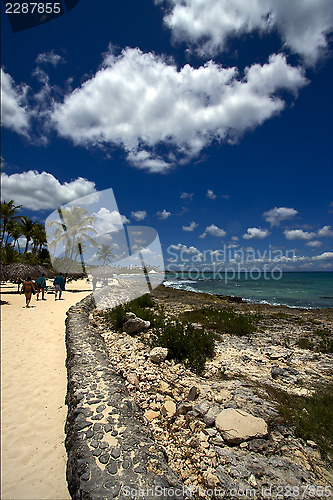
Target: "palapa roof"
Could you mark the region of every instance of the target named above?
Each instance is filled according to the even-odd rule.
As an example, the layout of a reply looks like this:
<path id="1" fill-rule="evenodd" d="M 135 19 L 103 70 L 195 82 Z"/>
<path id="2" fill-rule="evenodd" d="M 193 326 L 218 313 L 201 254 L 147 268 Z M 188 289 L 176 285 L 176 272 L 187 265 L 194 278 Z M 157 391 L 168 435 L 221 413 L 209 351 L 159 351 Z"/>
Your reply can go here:
<path id="1" fill-rule="evenodd" d="M 6 281 L 8 278 L 8 274 L 6 270 L 6 266 L 0 263 L 0 280 L 2 281 Z"/>
<path id="2" fill-rule="evenodd" d="M 1 277 L 2 280 L 8 280 L 16 282 L 19 280 L 25 280 L 29 275 L 32 279 L 36 279 L 44 273 L 47 278 L 52 278 L 55 273 L 48 268 L 41 265 L 34 265 L 23 263 L 14 263 L 12 264 L 2 265 L 0 269 Z"/>

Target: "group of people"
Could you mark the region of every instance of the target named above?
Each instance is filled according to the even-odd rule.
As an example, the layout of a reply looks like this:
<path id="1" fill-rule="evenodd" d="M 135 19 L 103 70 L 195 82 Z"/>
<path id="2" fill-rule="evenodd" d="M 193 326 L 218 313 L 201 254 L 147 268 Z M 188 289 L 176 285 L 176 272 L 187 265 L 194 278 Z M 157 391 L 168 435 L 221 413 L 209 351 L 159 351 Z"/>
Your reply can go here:
<path id="1" fill-rule="evenodd" d="M 26 300 L 26 308 L 29 308 L 31 300 L 33 294 L 37 294 L 37 300 L 38 302 L 40 293 L 42 300 L 46 300 L 45 293 L 47 288 L 45 274 L 43 274 L 35 280 L 35 283 L 30 276 L 23 282 L 21 287 L 20 294 L 24 293 Z M 55 300 L 57 300 L 59 293 L 59 300 L 61 299 L 62 293 L 65 289 L 65 285 L 66 281 L 62 273 L 59 273 L 54 280 L 53 283 L 55 290 Z"/>

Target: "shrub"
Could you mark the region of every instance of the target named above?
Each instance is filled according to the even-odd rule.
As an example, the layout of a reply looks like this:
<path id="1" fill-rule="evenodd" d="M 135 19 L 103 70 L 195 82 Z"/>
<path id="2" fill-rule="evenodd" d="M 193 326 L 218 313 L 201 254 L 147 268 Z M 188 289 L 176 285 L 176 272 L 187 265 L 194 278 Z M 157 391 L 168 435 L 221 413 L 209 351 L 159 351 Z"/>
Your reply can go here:
<path id="1" fill-rule="evenodd" d="M 152 326 L 156 326 L 161 323 L 163 324 L 163 313 L 162 309 L 158 309 L 159 315 L 156 315 L 152 310 L 147 308 L 155 307 L 156 309 L 156 305 L 148 294 L 147 294 L 125 304 L 117 306 L 102 313 L 102 316 L 111 324 L 113 328 L 119 331 L 121 330 L 127 313 L 132 312 L 138 317 L 142 319 L 150 322 Z"/>
<path id="2" fill-rule="evenodd" d="M 304 349 L 313 350 L 315 346 L 313 342 L 307 337 L 302 337 L 298 340 L 297 345 L 302 349 Z"/>
<path id="3" fill-rule="evenodd" d="M 308 397 L 292 395 L 278 389 L 266 386 L 265 388 L 270 395 L 278 404 L 278 408 L 280 413 L 286 421 L 295 426 L 295 432 L 297 437 L 301 437 L 305 440 L 314 440 L 317 444 L 324 458 L 333 453 L 333 420 L 332 416 L 333 402 L 333 382 L 316 387 L 315 395 Z"/>
<path id="4" fill-rule="evenodd" d="M 331 331 L 327 329 L 317 329 L 313 331 L 311 338 L 307 337 L 302 337 L 298 340 L 297 344 L 300 348 L 305 349 L 313 350 L 319 352 L 327 354 L 329 353 L 333 353 L 333 336 Z"/>
<path id="5" fill-rule="evenodd" d="M 220 333 L 240 336 L 247 335 L 254 332 L 256 329 L 256 323 L 259 319 L 254 314 L 244 314 L 238 313 L 231 307 L 220 310 L 214 309 L 213 307 L 209 307 L 187 312 L 182 314 L 181 318 L 187 321 L 193 322 L 197 322 L 203 325 L 204 327 L 212 329 Z"/>
<path id="6" fill-rule="evenodd" d="M 318 345 L 318 349 L 320 352 L 328 354 L 329 353 L 333 353 L 333 336 L 331 331 L 327 329 L 315 329 L 313 333 L 320 339 Z"/>
<path id="7" fill-rule="evenodd" d="M 165 347 L 168 349 L 168 359 L 174 359 L 179 362 L 184 361 L 186 366 L 198 373 L 202 371 L 204 367 L 207 358 L 211 358 L 214 354 L 214 345 L 215 335 L 210 332 L 205 332 L 203 328 L 197 330 L 192 324 L 185 324 L 178 321 L 174 322 L 170 322 L 154 328 L 151 338 L 151 345 Z"/>

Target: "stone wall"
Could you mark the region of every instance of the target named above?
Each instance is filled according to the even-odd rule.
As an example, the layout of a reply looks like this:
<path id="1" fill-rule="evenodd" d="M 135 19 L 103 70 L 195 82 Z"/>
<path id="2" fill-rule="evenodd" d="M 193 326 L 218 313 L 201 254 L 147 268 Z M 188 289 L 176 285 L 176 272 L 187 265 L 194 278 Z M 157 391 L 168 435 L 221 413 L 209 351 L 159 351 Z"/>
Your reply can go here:
<path id="1" fill-rule="evenodd" d="M 66 401 L 68 408 L 68 415 L 66 424 L 67 474 L 69 492 L 74 500 L 94 500 L 134 498 L 140 494 L 146 498 L 187 498 L 183 493 L 183 485 L 177 476 L 167 464 L 167 456 L 163 448 L 155 443 L 154 437 L 142 410 L 129 395 L 123 380 L 111 369 L 102 336 L 90 325 L 89 315 L 96 306 L 92 294 L 67 311 L 66 332 L 68 387 Z"/>

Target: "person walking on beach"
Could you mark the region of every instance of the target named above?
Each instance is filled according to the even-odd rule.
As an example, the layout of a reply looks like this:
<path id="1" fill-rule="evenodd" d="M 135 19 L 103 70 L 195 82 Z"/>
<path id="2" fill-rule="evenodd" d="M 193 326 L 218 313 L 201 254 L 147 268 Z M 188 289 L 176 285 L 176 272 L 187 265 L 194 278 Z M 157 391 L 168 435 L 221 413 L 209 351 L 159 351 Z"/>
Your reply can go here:
<path id="1" fill-rule="evenodd" d="M 96 289 L 97 283 L 97 278 L 95 275 L 92 279 L 92 281 L 93 293 Z"/>
<path id="2" fill-rule="evenodd" d="M 45 292 L 46 288 L 46 283 L 45 274 L 43 274 L 36 280 L 37 294 L 37 302 L 39 299 L 39 295 L 41 291 L 42 294 L 42 300 L 46 300 L 44 297 Z"/>
<path id="3" fill-rule="evenodd" d="M 26 298 L 26 308 L 27 308 L 31 307 L 29 306 L 31 299 L 33 293 L 36 293 L 36 289 L 34 284 L 32 281 L 31 277 L 29 276 L 24 282 L 23 280 L 22 287 L 20 293 L 20 294 L 24 293 Z"/>
<path id="4" fill-rule="evenodd" d="M 59 273 L 56 277 L 53 283 L 55 287 L 55 300 L 57 300 L 57 295 L 59 292 L 59 300 L 61 300 L 62 292 L 63 291 L 65 290 L 65 279 L 62 274 L 63 273 Z"/>

